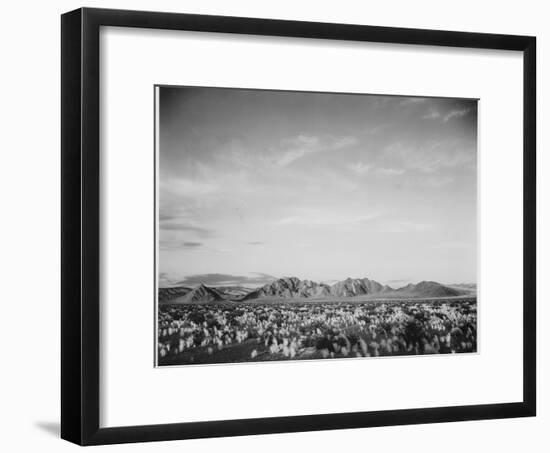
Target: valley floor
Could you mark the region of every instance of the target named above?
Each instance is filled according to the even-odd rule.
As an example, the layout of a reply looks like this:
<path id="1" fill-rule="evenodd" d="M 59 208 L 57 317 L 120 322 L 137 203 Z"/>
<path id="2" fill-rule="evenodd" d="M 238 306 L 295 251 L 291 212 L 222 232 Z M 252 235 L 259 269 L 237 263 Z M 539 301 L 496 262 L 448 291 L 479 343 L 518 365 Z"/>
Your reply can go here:
<path id="1" fill-rule="evenodd" d="M 228 302 L 207 304 L 159 304 L 157 359 L 158 366 L 269 361 L 413 355 L 477 352 L 477 301 L 475 297 L 456 298 L 411 300 L 320 300 L 258 300 L 245 303 Z"/>

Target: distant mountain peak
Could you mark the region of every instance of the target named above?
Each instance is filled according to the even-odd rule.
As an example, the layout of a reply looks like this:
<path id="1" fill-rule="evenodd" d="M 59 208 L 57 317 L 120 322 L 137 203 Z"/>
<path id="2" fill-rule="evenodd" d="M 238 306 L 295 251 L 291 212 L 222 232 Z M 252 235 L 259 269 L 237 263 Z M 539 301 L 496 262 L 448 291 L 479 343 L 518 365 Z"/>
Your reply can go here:
<path id="1" fill-rule="evenodd" d="M 183 302 L 213 302 L 220 301 L 224 300 L 223 296 L 216 290 L 205 285 L 201 283 L 183 297 Z"/>
<path id="2" fill-rule="evenodd" d="M 422 281 L 415 284 L 411 283 L 403 287 L 396 290 L 396 292 L 407 293 L 412 296 L 419 297 L 452 297 L 465 294 L 458 289 L 452 288 L 433 281 Z"/>
<path id="3" fill-rule="evenodd" d="M 319 283 L 307 279 L 301 280 L 296 277 L 283 277 L 254 290 L 244 298 L 247 299 L 271 297 L 290 298 L 305 297 L 303 298 L 316 297 L 321 297 L 330 295 L 330 288 L 327 284 Z"/>
<path id="4" fill-rule="evenodd" d="M 255 289 L 248 289 L 240 287 L 224 286 L 217 288 L 208 286 L 202 282 L 194 288 L 183 287 L 159 288 L 159 302 L 182 303 L 207 303 L 223 301 L 241 301 L 268 298 L 289 299 L 300 298 L 348 297 L 378 295 L 386 299 L 391 297 L 402 298 L 442 297 L 452 297 L 464 295 L 472 295 L 472 291 L 456 287 L 446 286 L 434 281 L 428 281 L 424 280 L 417 283 L 410 283 L 400 288 L 396 289 L 365 277 L 361 278 L 353 278 L 349 277 L 330 286 L 324 283 L 320 283 L 307 279 L 301 280 L 293 275 L 289 277 L 283 277 Z"/>

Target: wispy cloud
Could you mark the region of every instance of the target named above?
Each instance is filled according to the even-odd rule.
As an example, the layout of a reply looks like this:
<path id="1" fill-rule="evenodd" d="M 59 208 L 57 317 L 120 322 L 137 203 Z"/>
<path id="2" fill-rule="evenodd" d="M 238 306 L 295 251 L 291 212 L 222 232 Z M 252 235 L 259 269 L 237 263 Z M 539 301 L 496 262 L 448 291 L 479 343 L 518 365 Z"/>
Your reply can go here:
<path id="1" fill-rule="evenodd" d="M 249 285 L 257 286 L 269 283 L 277 279 L 276 277 L 263 273 L 252 273 L 248 275 L 237 275 L 217 273 L 210 273 L 208 274 L 198 274 L 186 276 L 177 282 L 177 284 L 185 286 L 193 286 L 203 284 L 214 286 Z"/>
<path id="2" fill-rule="evenodd" d="M 183 242 L 182 246 L 189 248 L 201 247 L 204 244 L 200 242 Z"/>
<path id="3" fill-rule="evenodd" d="M 189 241 L 167 240 L 160 240 L 159 245 L 161 250 L 169 251 L 173 251 L 185 249 L 197 249 L 203 246 L 203 243 L 199 242 Z"/>
<path id="4" fill-rule="evenodd" d="M 178 215 L 172 214 L 168 214 L 160 212 L 159 215 L 159 222 L 164 222 L 178 219 L 179 217 Z"/>
<path id="5" fill-rule="evenodd" d="M 375 171 L 379 174 L 388 176 L 401 175 L 405 173 L 405 169 L 399 168 L 388 168 L 383 167 L 375 169 L 377 170 Z"/>
<path id="6" fill-rule="evenodd" d="M 421 119 L 437 119 L 441 117 L 441 115 L 438 111 L 433 108 L 431 108 L 428 113 L 425 114 L 421 116 Z"/>
<path id="7" fill-rule="evenodd" d="M 256 246 L 260 245 L 264 245 L 265 243 L 266 242 L 258 241 L 249 241 L 247 242 L 246 243 L 246 244 Z"/>
<path id="8" fill-rule="evenodd" d="M 393 160 L 398 159 L 406 169 L 414 170 L 426 173 L 432 173 L 444 168 L 469 167 L 475 164 L 476 154 L 475 149 L 460 141 L 454 140 L 443 140 L 439 141 L 432 141 L 422 145 L 403 141 L 396 142 L 391 144 L 386 148 L 385 153 L 387 157 Z"/>
<path id="9" fill-rule="evenodd" d="M 329 136 L 322 137 L 305 135 L 299 135 L 299 136 L 283 140 L 280 146 L 280 151 L 275 159 L 275 164 L 280 167 L 285 167 L 302 158 L 308 155 L 326 151 L 341 149 L 347 147 L 352 146 L 358 143 L 357 138 L 348 136 L 339 137 Z"/>
<path id="10" fill-rule="evenodd" d="M 359 175 L 362 175 L 367 173 L 372 169 L 372 165 L 366 164 L 362 162 L 355 162 L 357 163 L 352 163 L 348 165 L 348 168 L 353 172 Z"/>
<path id="11" fill-rule="evenodd" d="M 427 100 L 427 98 L 415 97 L 408 97 L 399 102 L 399 105 L 403 106 L 419 104 L 425 103 Z"/>
<path id="12" fill-rule="evenodd" d="M 411 282 L 413 280 L 410 278 L 403 278 L 401 279 L 396 279 L 386 280 L 385 283 L 389 285 L 398 287 L 401 285 L 405 285 Z"/>
<path id="13" fill-rule="evenodd" d="M 471 110 L 471 108 L 463 108 L 461 109 L 454 109 L 447 113 L 443 118 L 443 122 L 447 122 L 452 119 L 455 118 L 459 118 L 464 116 L 468 114 Z"/>
<path id="14" fill-rule="evenodd" d="M 441 113 L 441 111 L 431 106 L 427 113 L 421 116 L 421 119 L 427 120 L 436 119 L 440 120 L 444 123 L 446 123 L 454 118 L 460 118 L 465 116 L 472 111 L 472 107 L 454 108 L 449 111 L 445 113 Z"/>
<path id="15" fill-rule="evenodd" d="M 175 283 L 172 279 L 170 275 L 170 274 L 164 272 L 160 272 L 158 278 L 158 283 L 160 287 L 166 287 L 171 286 Z"/>
<path id="16" fill-rule="evenodd" d="M 347 168 L 357 175 L 364 175 L 368 173 L 377 175 L 388 176 L 402 175 L 406 170 L 401 168 L 387 167 L 377 167 L 373 164 L 368 164 L 361 162 L 357 162 L 348 165 Z"/>
<path id="17" fill-rule="evenodd" d="M 274 222 L 275 225 L 283 226 L 288 225 L 297 226 L 345 226 L 358 225 L 375 219 L 382 215 L 378 212 L 375 212 L 368 214 L 356 216 L 336 215 L 327 215 L 327 214 L 311 212 L 289 217 L 285 217 Z"/>
<path id="18" fill-rule="evenodd" d="M 173 231 L 190 232 L 195 234 L 200 237 L 210 237 L 214 235 L 214 230 L 207 228 L 202 227 L 192 224 L 184 222 L 169 220 L 171 221 L 161 221 L 159 226 L 160 230 Z"/>

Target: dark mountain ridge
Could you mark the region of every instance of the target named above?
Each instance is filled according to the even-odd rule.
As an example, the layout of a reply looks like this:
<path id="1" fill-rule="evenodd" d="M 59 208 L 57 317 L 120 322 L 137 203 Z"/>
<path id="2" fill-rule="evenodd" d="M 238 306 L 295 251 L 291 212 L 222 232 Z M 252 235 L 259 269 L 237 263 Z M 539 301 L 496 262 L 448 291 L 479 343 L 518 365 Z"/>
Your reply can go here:
<path id="1" fill-rule="evenodd" d="M 216 302 L 223 301 L 224 297 L 214 288 L 210 288 L 203 284 L 201 284 L 195 288 L 181 298 L 181 301 L 185 303 L 202 302 Z"/>
<path id="2" fill-rule="evenodd" d="M 158 298 L 159 302 L 168 302 L 172 300 L 183 296 L 189 292 L 193 290 L 193 288 L 183 286 L 179 287 L 174 287 L 158 288 Z"/>
<path id="3" fill-rule="evenodd" d="M 404 287 L 395 290 L 395 292 L 407 294 L 417 297 L 454 297 L 466 294 L 466 293 L 458 289 L 449 287 L 433 281 L 422 281 L 416 284 L 409 284 Z"/>
<path id="4" fill-rule="evenodd" d="M 310 280 L 301 280 L 295 277 L 285 277 L 265 285 L 252 291 L 242 299 L 246 300 L 269 297 L 292 298 L 303 297 L 307 298 L 312 297 L 322 297 L 331 295 L 331 287 L 325 284 L 314 282 Z"/>
<path id="5" fill-rule="evenodd" d="M 378 282 L 365 278 L 360 279 L 346 278 L 348 279 L 333 284 L 331 288 L 331 295 L 346 297 L 351 297 L 366 294 L 373 294 L 378 293 L 384 290 L 384 286 Z"/>
<path id="6" fill-rule="evenodd" d="M 337 297 L 346 298 L 360 296 L 370 296 L 391 299 L 446 297 L 453 297 L 476 294 L 470 290 L 447 286 L 431 281 L 422 281 L 416 284 L 412 283 L 400 288 L 395 289 L 368 278 L 350 278 L 337 282 L 330 286 L 324 283 L 318 283 L 307 279 L 301 280 L 296 277 L 284 277 L 255 289 L 250 289 L 237 286 L 233 287 L 229 286 L 211 287 L 201 284 L 194 288 L 183 287 L 165 288 L 159 288 L 159 302 L 178 303 L 208 303 L 222 301 L 244 301 L 262 299 L 276 299 L 323 298 Z"/>

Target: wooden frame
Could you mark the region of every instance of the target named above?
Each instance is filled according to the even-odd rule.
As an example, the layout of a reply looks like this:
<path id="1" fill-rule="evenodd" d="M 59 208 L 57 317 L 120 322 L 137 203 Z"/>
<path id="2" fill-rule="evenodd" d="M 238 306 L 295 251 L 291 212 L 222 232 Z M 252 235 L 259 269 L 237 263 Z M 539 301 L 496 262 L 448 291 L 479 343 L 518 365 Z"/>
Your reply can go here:
<path id="1" fill-rule="evenodd" d="M 245 18 L 82 8 L 62 15 L 62 314 L 62 370 L 61 437 L 77 444 L 88 445 L 319 430 L 534 416 L 536 412 L 536 185 L 535 177 L 536 123 L 536 41 L 533 37 L 379 27 Z M 100 267 L 99 250 L 100 201 L 99 154 L 99 74 L 100 67 L 99 32 L 101 26 L 109 26 L 196 31 L 425 45 L 511 50 L 523 51 L 524 65 L 524 176 L 524 197 L 523 401 L 510 403 L 316 415 L 104 428 L 99 427 L 100 400 L 99 307 Z"/>

